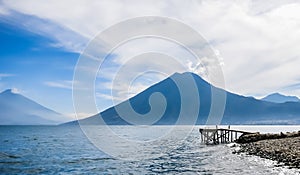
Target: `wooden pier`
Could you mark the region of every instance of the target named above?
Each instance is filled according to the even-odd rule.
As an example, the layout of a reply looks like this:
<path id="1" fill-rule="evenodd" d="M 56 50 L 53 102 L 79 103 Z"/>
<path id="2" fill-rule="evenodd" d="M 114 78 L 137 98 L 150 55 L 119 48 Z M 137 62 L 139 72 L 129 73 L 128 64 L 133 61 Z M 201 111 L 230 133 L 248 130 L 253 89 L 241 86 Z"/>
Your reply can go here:
<path id="1" fill-rule="evenodd" d="M 208 128 L 202 129 L 200 127 L 199 131 L 201 134 L 201 141 L 206 144 L 208 145 L 212 144 L 229 143 L 233 142 L 238 139 L 241 135 L 252 134 L 254 134 L 255 133 L 243 131 L 230 129 L 230 126 L 228 129 L 215 127 L 217 128 L 211 129 Z"/>

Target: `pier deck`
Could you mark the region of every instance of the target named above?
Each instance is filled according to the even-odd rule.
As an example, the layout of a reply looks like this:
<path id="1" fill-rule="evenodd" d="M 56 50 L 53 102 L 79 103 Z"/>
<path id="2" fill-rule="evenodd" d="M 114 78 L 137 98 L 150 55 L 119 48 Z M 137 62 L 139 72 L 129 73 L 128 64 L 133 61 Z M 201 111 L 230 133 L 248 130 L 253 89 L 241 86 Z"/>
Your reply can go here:
<path id="1" fill-rule="evenodd" d="M 230 143 L 235 141 L 236 140 L 242 135 L 251 134 L 255 134 L 252 132 L 243 131 L 231 129 L 219 128 L 218 130 L 217 126 L 215 129 L 211 129 L 207 128 L 201 129 L 200 127 L 199 131 L 201 135 L 201 141 L 206 144 L 208 145 L 211 144 Z"/>

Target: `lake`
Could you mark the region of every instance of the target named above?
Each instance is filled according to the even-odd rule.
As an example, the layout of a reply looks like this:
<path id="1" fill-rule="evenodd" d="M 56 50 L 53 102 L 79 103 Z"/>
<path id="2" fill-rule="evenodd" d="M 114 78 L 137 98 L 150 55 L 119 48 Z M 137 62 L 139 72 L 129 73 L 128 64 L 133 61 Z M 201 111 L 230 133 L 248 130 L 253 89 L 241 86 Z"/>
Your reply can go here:
<path id="1" fill-rule="evenodd" d="M 110 126 L 110 132 L 102 127 L 96 126 L 87 126 L 83 128 L 84 134 L 79 126 L 0 126 L 0 173 L 3 174 L 155 174 L 159 173 L 168 174 L 249 174 L 257 175 L 274 174 L 299 174 L 299 170 L 282 167 L 277 167 L 273 161 L 262 159 L 254 156 L 231 154 L 234 148 L 230 148 L 229 144 L 213 146 L 202 145 L 198 129 L 204 126 L 179 126 L 175 127 L 171 126 L 157 126 L 151 127 L 143 126 L 139 127 L 125 126 Z M 294 131 L 300 130 L 300 126 L 248 126 L 231 126 L 231 129 L 236 129 L 248 131 L 258 131 L 264 133 Z"/>

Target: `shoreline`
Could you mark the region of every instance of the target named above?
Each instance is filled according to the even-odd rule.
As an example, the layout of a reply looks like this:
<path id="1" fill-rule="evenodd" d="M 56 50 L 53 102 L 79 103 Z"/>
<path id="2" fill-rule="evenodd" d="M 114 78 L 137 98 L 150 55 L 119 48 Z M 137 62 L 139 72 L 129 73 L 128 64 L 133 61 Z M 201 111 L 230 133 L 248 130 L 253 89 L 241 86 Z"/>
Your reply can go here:
<path id="1" fill-rule="evenodd" d="M 300 169 L 300 131 L 291 133 L 269 134 L 259 134 L 259 133 L 241 136 L 236 142 L 240 144 L 240 149 L 236 151 L 233 151 L 233 153 L 245 153 L 249 155 L 253 155 L 272 160 L 277 161 L 279 165 L 283 165 L 287 166 L 291 168 L 295 168 Z"/>

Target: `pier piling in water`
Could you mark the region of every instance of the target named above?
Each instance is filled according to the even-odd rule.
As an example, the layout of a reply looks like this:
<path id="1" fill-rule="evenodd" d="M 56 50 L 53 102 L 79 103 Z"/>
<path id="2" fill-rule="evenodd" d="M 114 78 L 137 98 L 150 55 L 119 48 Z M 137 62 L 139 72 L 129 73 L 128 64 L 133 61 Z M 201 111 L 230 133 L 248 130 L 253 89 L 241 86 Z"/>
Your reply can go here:
<path id="1" fill-rule="evenodd" d="M 200 128 L 199 131 L 201 135 L 201 141 L 206 144 L 209 145 L 209 144 L 213 144 L 228 143 L 233 142 L 239 138 L 238 135 L 255 134 L 251 132 L 249 132 L 236 130 L 230 129 L 230 127 L 227 128 L 229 129 L 222 128 L 218 128 L 217 125 L 215 129 L 211 129 L 205 128 L 204 129 Z"/>

